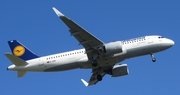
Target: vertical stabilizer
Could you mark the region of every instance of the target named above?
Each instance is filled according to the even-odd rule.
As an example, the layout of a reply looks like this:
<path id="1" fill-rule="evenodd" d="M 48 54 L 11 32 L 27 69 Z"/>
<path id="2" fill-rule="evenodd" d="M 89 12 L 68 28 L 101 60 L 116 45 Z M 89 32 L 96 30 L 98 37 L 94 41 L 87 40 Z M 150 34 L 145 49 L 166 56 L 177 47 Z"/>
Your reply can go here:
<path id="1" fill-rule="evenodd" d="M 26 60 L 35 59 L 33 58 L 38 58 L 38 56 L 36 55 L 27 48 L 22 44 L 16 40 L 10 40 L 12 41 L 8 41 L 8 43 L 10 47 L 13 54 L 14 55 L 26 61 Z"/>

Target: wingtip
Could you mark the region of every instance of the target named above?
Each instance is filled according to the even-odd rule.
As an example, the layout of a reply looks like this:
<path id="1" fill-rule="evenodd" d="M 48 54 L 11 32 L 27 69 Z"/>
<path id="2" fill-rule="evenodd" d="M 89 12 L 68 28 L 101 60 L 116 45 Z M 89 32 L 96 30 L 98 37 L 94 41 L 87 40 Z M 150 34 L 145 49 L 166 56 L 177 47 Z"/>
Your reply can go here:
<path id="1" fill-rule="evenodd" d="M 90 85 L 83 79 L 81 79 L 81 80 L 86 87 Z"/>
<path id="2" fill-rule="evenodd" d="M 61 17 L 65 15 L 63 14 L 54 7 L 52 7 L 52 8 L 57 15 L 59 17 Z"/>

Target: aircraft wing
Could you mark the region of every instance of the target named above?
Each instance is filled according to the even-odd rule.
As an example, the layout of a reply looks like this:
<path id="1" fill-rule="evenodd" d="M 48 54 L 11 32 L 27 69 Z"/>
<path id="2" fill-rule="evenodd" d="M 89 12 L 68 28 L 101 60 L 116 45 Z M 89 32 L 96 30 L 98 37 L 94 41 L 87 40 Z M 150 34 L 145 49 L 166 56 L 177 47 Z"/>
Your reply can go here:
<path id="1" fill-rule="evenodd" d="M 70 19 L 64 15 L 59 11 L 55 8 L 53 7 L 54 12 L 55 12 L 60 19 L 68 26 L 70 30 L 69 31 L 71 34 L 73 36 L 78 40 L 80 45 L 84 45 L 83 46 L 85 49 L 89 59 L 92 59 L 92 53 L 90 52 L 95 51 L 95 48 L 99 46 L 102 46 L 104 43 L 100 40 L 91 34 L 80 26 Z"/>
<path id="2" fill-rule="evenodd" d="M 80 80 L 84 83 L 84 84 L 86 87 L 92 85 L 94 85 L 99 82 L 97 78 L 97 75 L 101 75 L 103 79 L 103 77 L 108 73 L 105 71 L 111 70 L 113 66 L 105 66 L 107 67 L 95 68 L 91 70 L 93 70 L 92 73 L 93 73 L 91 77 L 90 78 L 89 82 L 87 82 L 83 79 Z"/>

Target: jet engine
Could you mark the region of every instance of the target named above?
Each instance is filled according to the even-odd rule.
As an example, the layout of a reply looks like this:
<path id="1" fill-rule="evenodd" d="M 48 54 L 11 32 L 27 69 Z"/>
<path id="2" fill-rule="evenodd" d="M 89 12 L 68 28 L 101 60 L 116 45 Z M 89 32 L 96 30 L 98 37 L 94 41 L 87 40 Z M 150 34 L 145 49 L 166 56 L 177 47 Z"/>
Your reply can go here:
<path id="1" fill-rule="evenodd" d="M 116 41 L 118 42 L 112 42 L 105 44 L 102 51 L 107 54 L 121 53 L 122 51 L 122 45 L 120 41 Z"/>
<path id="2" fill-rule="evenodd" d="M 112 69 L 112 77 L 117 77 L 125 75 L 128 75 L 129 71 L 127 65 L 128 64 L 122 64 L 118 65 L 115 65 Z"/>

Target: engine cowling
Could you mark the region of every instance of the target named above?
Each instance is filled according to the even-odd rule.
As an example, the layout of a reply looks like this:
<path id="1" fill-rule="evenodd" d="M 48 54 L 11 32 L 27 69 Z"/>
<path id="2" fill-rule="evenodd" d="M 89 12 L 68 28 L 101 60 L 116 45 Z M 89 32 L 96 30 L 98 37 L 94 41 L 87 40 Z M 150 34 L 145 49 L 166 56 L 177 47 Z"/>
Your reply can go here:
<path id="1" fill-rule="evenodd" d="M 107 55 L 108 54 L 121 53 L 122 51 L 122 43 L 119 41 L 115 42 L 111 42 L 104 45 L 104 51 Z"/>
<path id="2" fill-rule="evenodd" d="M 127 75 L 129 74 L 129 70 L 128 69 L 127 64 L 123 64 L 119 65 L 115 65 L 112 69 L 112 77 L 117 77 Z"/>

